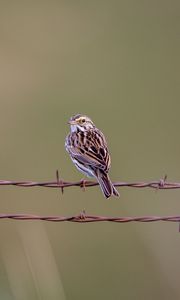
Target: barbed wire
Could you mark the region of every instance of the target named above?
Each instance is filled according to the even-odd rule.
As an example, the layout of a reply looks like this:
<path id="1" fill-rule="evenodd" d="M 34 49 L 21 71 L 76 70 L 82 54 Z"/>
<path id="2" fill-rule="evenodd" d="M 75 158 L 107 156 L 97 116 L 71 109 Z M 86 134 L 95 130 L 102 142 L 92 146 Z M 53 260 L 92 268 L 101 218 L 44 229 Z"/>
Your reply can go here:
<path id="1" fill-rule="evenodd" d="M 73 216 L 67 216 L 51 215 L 43 216 L 31 214 L 0 214 L 0 219 L 27 220 L 38 220 L 56 222 L 76 222 L 80 223 L 101 222 L 113 222 L 117 223 L 140 222 L 158 222 L 162 221 L 171 222 L 179 222 L 179 233 L 180 231 L 180 215 L 157 216 L 153 216 L 117 217 L 113 217 L 94 215 L 87 215 L 84 210 L 83 212 L 77 215 Z M 74 186 L 82 188 L 85 190 L 86 187 L 93 187 L 99 185 L 98 182 L 86 180 L 82 180 L 75 182 L 65 181 L 62 179 L 60 179 L 58 169 L 56 172 L 56 181 L 41 182 L 33 181 L 18 181 L 4 180 L 0 180 L 0 186 L 6 186 L 29 187 L 37 187 L 60 188 L 63 194 L 65 188 Z M 114 186 L 120 187 L 141 188 L 164 189 L 180 189 L 180 182 L 167 182 L 167 175 L 165 175 L 163 179 L 146 182 L 142 181 L 138 182 L 113 182 Z"/>
<path id="2" fill-rule="evenodd" d="M 56 188 L 60 188 L 63 194 L 65 188 L 71 187 L 73 186 L 80 187 L 84 189 L 89 187 L 93 187 L 99 185 L 99 183 L 94 181 L 85 180 L 85 179 L 75 182 L 65 181 L 59 177 L 59 173 L 57 170 L 56 175 L 56 181 L 41 182 L 31 181 L 24 181 L 26 180 L 18 181 L 4 180 L 0 180 L 0 186 L 7 186 L 28 187 L 35 187 L 39 186 L 41 187 Z M 180 182 L 167 182 L 167 176 L 164 176 L 164 178 L 159 180 L 156 180 L 148 182 L 141 181 L 139 182 L 113 182 L 113 185 L 117 187 L 143 188 L 162 189 L 180 189 Z"/>
<path id="3" fill-rule="evenodd" d="M 52 215 L 42 216 L 31 214 L 0 214 L 0 219 L 4 219 L 25 220 L 38 220 L 56 222 L 76 222 L 80 223 L 99 222 L 114 222 L 118 223 L 139 222 L 157 222 L 161 221 L 172 222 L 180 222 L 180 215 L 174 216 L 171 215 L 167 216 L 145 216 L 137 217 L 139 216 L 131 217 L 113 217 L 94 215 L 87 215 L 84 210 L 83 212 L 77 215 L 73 216 L 66 216 Z"/>

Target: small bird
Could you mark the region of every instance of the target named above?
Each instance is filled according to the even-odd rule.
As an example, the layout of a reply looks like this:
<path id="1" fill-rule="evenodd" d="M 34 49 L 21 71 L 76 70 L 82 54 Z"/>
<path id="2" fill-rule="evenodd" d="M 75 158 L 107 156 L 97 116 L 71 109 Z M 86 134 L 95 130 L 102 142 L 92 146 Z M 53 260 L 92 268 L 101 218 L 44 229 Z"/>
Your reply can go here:
<path id="1" fill-rule="evenodd" d="M 110 155 L 108 150 L 107 143 L 103 134 L 94 124 L 90 118 L 85 115 L 78 114 L 70 118 L 69 122 L 71 131 L 67 137 L 66 136 L 65 147 L 77 169 L 89 177 L 95 177 L 98 182 L 105 197 L 108 198 L 112 195 L 119 196 L 119 193 L 113 185 L 108 175 L 108 170 L 109 172 L 111 162 Z"/>

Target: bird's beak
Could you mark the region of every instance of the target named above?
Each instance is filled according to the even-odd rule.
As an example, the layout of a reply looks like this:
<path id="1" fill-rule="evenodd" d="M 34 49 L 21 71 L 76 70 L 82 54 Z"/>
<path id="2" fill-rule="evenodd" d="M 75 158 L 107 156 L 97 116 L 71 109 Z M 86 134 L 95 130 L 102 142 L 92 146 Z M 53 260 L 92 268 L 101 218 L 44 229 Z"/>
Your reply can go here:
<path id="1" fill-rule="evenodd" d="M 75 121 L 71 120 L 67 122 L 69 123 L 67 124 L 71 125 L 75 125 L 77 123 Z"/>

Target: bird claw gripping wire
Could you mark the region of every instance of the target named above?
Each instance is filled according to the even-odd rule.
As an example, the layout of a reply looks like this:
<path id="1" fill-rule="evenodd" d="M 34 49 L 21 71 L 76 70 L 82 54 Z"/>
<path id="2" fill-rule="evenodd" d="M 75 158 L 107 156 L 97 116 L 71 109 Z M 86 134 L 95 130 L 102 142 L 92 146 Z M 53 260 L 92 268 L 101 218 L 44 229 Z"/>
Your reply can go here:
<path id="1" fill-rule="evenodd" d="M 84 179 L 82 179 L 80 185 L 80 189 L 81 187 L 84 192 L 85 192 L 86 186 L 86 180 Z"/>

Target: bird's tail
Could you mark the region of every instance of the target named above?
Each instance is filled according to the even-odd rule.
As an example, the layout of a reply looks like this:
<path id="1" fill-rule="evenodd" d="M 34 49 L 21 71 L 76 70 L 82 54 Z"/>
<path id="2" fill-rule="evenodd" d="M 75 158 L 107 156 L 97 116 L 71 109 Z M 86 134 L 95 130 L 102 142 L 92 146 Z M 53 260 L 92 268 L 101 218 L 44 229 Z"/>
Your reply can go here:
<path id="1" fill-rule="evenodd" d="M 97 179 L 103 193 L 106 198 L 108 198 L 112 195 L 117 196 L 119 197 L 120 195 L 116 189 L 113 185 L 108 175 L 108 174 L 105 173 L 99 170 L 98 169 Z"/>

